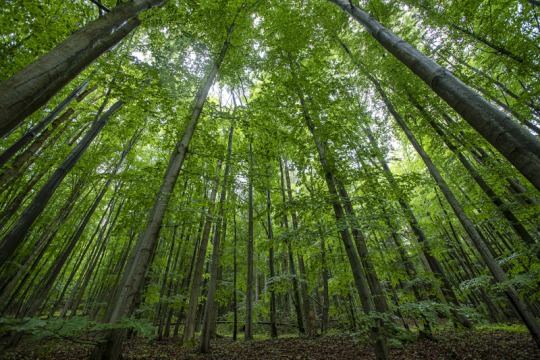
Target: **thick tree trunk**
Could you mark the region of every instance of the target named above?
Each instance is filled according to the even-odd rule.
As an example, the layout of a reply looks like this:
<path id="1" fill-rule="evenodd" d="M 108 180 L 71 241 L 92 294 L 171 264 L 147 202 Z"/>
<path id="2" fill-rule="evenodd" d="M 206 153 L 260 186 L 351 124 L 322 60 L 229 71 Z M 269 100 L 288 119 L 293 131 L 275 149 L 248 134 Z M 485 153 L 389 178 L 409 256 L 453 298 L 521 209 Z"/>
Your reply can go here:
<path id="1" fill-rule="evenodd" d="M 89 23 L 75 32 L 50 51 L 24 68 L 0 84 L 0 136 L 6 133 L 38 109 L 46 104 L 52 97 L 105 52 L 118 43 L 140 25 L 138 14 L 154 7 L 163 5 L 168 0 L 142 0 L 121 3 L 110 12 Z"/>
<path id="2" fill-rule="evenodd" d="M 43 210 L 61 182 L 85 152 L 94 139 L 108 122 L 111 116 L 124 102 L 120 100 L 111 107 L 98 121 L 94 123 L 91 129 L 79 143 L 71 152 L 43 186 L 34 198 L 30 205 L 23 211 L 19 218 L 5 236 L 0 243 L 0 267 L 11 257 L 38 216 Z"/>
<path id="3" fill-rule="evenodd" d="M 540 191 L 540 141 L 474 91 L 459 80 L 450 72 L 444 68 L 383 26 L 376 20 L 358 7 L 346 0 L 328 0 L 338 6 L 363 26 L 378 42 L 421 79 L 451 107 L 459 114 L 482 136 L 495 148 L 526 178 Z"/>

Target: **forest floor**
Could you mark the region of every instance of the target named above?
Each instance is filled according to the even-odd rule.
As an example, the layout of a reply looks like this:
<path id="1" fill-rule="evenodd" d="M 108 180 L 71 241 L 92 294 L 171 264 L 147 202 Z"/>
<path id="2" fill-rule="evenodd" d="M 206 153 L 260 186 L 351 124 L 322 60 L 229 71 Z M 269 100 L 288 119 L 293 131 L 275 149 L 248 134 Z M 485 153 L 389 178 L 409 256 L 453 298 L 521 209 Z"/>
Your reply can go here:
<path id="1" fill-rule="evenodd" d="M 159 359 L 314 359 L 374 359 L 374 353 L 370 346 L 356 343 L 349 333 L 335 333 L 311 339 L 300 338 L 293 334 L 287 334 L 276 340 L 268 339 L 266 334 L 258 334 L 256 342 L 244 343 L 242 333 L 238 342 L 233 342 L 231 336 L 212 341 L 213 354 L 203 356 L 198 354 L 196 348 L 183 348 L 179 339 L 168 338 L 161 341 L 148 341 L 139 337 L 125 341 L 123 351 L 124 359 L 142 360 Z M 399 359 L 495 359 L 500 360 L 521 359 L 525 360 L 540 359 L 540 351 L 524 327 L 520 326 L 502 327 L 491 326 L 470 330 L 439 330 L 434 332 L 435 341 L 424 339 L 404 343 L 402 347 L 390 346 L 390 358 L 394 360 Z M 58 360 L 85 359 L 90 353 L 92 346 L 59 339 L 43 339 L 35 342 L 23 342 L 18 348 L 10 350 L 0 350 L 0 360 L 31 359 L 54 359 Z M 3 348 L 5 338 L 0 344 Z"/>

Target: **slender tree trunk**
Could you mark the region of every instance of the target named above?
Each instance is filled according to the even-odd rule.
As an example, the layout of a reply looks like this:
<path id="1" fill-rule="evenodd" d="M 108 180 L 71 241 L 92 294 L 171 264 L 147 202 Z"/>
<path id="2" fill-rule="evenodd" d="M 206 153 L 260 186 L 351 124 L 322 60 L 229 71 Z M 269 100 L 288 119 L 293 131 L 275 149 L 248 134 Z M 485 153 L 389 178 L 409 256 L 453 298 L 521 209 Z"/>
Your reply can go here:
<path id="1" fill-rule="evenodd" d="M 410 207 L 404 199 L 400 198 L 398 201 L 411 227 L 419 242 L 422 243 L 422 251 L 431 269 L 437 278 L 442 281 L 443 285 L 442 289 L 446 298 L 451 301 L 457 306 L 460 306 L 460 303 L 445 275 L 443 270 L 438 260 L 433 255 L 426 236 L 417 221 L 415 216 Z M 389 167 L 382 155 L 377 156 L 377 157 L 388 179 L 390 185 L 397 188 L 397 184 Z M 453 310 L 452 313 L 460 324 L 468 328 L 472 328 L 473 326 L 471 322 L 463 315 Z M 369 128 L 365 130 L 369 140 L 378 152 L 378 146 L 373 137 L 370 129 Z"/>
<path id="2" fill-rule="evenodd" d="M 98 121 L 94 123 L 91 130 L 86 134 L 84 138 L 70 153 L 37 194 L 31 203 L 22 213 L 19 218 L 5 236 L 0 243 L 0 266 L 2 266 L 12 255 L 23 240 L 26 234 L 38 216 L 43 210 L 59 185 L 72 168 L 78 161 L 95 138 L 109 121 L 110 117 L 124 102 L 120 100 L 111 107 Z"/>
<path id="3" fill-rule="evenodd" d="M 302 306 L 296 271 L 294 261 L 292 247 L 289 240 L 287 243 L 287 251 L 289 259 L 290 268 L 290 272 L 293 277 L 293 282 L 294 304 L 297 317 L 297 325 L 300 333 L 305 333 L 305 330 L 302 312 Z M 288 200 L 292 202 L 292 191 L 289 172 L 286 157 L 284 160 Z M 285 189 L 283 177 L 283 168 L 280 157 L 281 182 L 283 203 L 286 203 L 285 194 Z M 293 228 L 297 229 L 296 213 L 292 211 Z M 289 230 L 288 218 L 285 214 L 284 219 L 285 228 Z"/>
<path id="4" fill-rule="evenodd" d="M 173 254 L 176 237 L 177 228 L 175 225 L 174 230 L 173 237 L 165 271 L 163 278 L 161 290 L 155 317 L 159 319 L 158 340 L 160 341 L 162 340 L 163 318 L 162 313 L 165 313 L 166 311 L 162 309 L 163 305 L 163 297 L 164 297 L 168 280 L 169 272 L 171 261 Z"/>
<path id="5" fill-rule="evenodd" d="M 71 193 L 66 201 L 55 217 L 51 222 L 49 226 L 40 237 L 33 246 L 34 249 L 17 273 L 10 281 L 0 296 L 0 309 L 11 293 L 15 288 L 21 278 L 36 259 L 41 252 L 46 250 L 52 238 L 50 235 L 69 218 L 71 211 L 80 195 L 86 182 L 83 178 L 80 178 L 72 189 Z"/>
<path id="6" fill-rule="evenodd" d="M 172 269 L 173 274 L 170 279 L 166 296 L 169 298 L 172 291 L 175 295 L 178 289 L 177 288 L 178 281 L 174 281 L 174 274 L 178 271 L 177 267 L 180 250 L 181 249 L 185 231 L 185 221 L 183 222 L 180 238 L 180 243 L 176 252 L 174 263 Z M 166 306 L 166 317 L 165 324 L 162 322 L 160 322 L 160 328 L 158 331 L 158 335 L 160 340 L 165 337 L 166 338 L 170 336 L 170 326 L 172 318 L 173 313 L 173 309 Z M 180 270 L 183 266 L 184 260 L 183 257 L 180 264 Z M 186 239 L 186 244 L 189 239 L 189 235 Z M 177 226 L 175 226 L 175 234 L 177 229 Z M 185 252 L 185 248 L 183 252 Z"/>
<path id="7" fill-rule="evenodd" d="M 426 118 L 437 133 L 442 138 L 444 142 L 451 151 L 457 155 L 458 159 L 478 185 L 509 222 L 511 226 L 516 233 L 527 245 L 531 247 L 535 245 L 535 241 L 526 229 L 510 209 L 506 206 L 502 200 L 485 181 L 477 171 L 473 167 L 465 157 L 449 139 L 442 129 L 417 102 L 415 105 Z"/>
<path id="8" fill-rule="evenodd" d="M 495 148 L 526 178 L 540 191 L 540 141 L 474 91 L 459 80 L 450 72 L 384 27 L 380 23 L 357 6 L 351 6 L 352 2 L 345 0 L 327 0 L 335 4 L 357 21 L 385 48 L 422 80 L 450 106 L 459 114 L 482 136 Z"/>
<path id="9" fill-rule="evenodd" d="M 312 135 L 314 141 L 319 155 L 319 159 L 323 169 L 325 178 L 329 193 L 332 199 L 331 201 L 338 224 L 346 222 L 345 214 L 339 200 L 339 196 L 333 181 L 333 177 L 327 157 L 326 148 L 318 137 L 317 133 L 307 109 L 303 94 L 299 89 L 297 89 L 301 104 L 304 118 L 309 131 Z M 364 312 L 368 314 L 375 311 L 371 296 L 363 271 L 361 263 L 349 233 L 347 229 L 341 229 L 340 233 L 352 271 L 355 284 L 359 294 Z M 375 354 L 377 360 L 388 359 L 389 356 L 385 338 L 382 332 L 380 321 L 376 321 L 375 326 L 371 328 L 371 333 Z"/>
<path id="10" fill-rule="evenodd" d="M 480 253 L 497 282 L 502 283 L 506 283 L 508 279 L 504 271 L 496 261 L 488 247 L 470 220 L 431 160 L 428 155 L 424 150 L 393 106 L 380 86 L 379 85 L 378 90 L 389 111 L 392 115 L 426 165 L 430 173 L 448 202 L 451 206 L 455 214 Z M 505 292 L 510 301 L 517 310 L 520 316 L 526 325 L 536 343 L 540 345 L 540 327 L 526 302 L 520 296 L 512 285 L 509 285 Z"/>
<path id="11" fill-rule="evenodd" d="M 238 330 L 237 323 L 238 318 L 237 309 L 237 234 L 236 215 L 236 211 L 233 212 L 234 230 L 234 244 L 233 267 L 233 295 L 234 311 L 233 309 L 234 314 L 233 337 L 233 341 L 237 341 L 237 334 Z"/>
<path id="12" fill-rule="evenodd" d="M 336 185 L 341 198 L 346 213 L 351 226 L 351 231 L 355 240 L 357 250 L 359 254 L 363 267 L 365 275 L 371 291 L 374 304 L 377 311 L 383 313 L 388 313 L 389 310 L 385 295 L 374 267 L 371 262 L 369 253 L 364 236 L 360 230 L 360 226 L 357 220 L 355 212 L 347 192 L 343 184 L 338 180 L 334 178 L 334 182 Z"/>
<path id="13" fill-rule="evenodd" d="M 271 293 L 270 305 L 271 325 L 271 338 L 278 338 L 277 327 L 277 320 L 275 288 L 273 281 L 275 276 L 274 261 L 274 249 L 272 246 L 269 251 L 269 260 L 270 276 L 272 280 L 272 283 L 270 291 Z M 273 242 L 273 229 L 271 215 L 271 201 L 270 182 L 270 178 L 269 167 L 267 166 L 266 171 L 268 177 L 267 200 L 267 205 L 268 235 L 269 242 Z"/>
<path id="14" fill-rule="evenodd" d="M 310 302 L 308 295 L 308 291 L 307 280 L 303 258 L 303 256 L 298 253 L 298 262 L 299 270 L 301 278 L 301 290 L 303 306 L 303 313 L 304 325 L 307 336 L 311 338 L 315 336 L 317 330 L 311 320 L 313 310 L 311 309 Z"/>
<path id="15" fill-rule="evenodd" d="M 0 155 L 0 168 L 4 166 L 13 156 L 31 142 L 42 130 L 46 129 L 47 125 L 76 98 L 79 93 L 84 90 L 88 83 L 85 81 L 71 93 L 55 108 L 42 120 L 35 125 L 13 144 Z M 68 117 L 74 112 L 71 108 L 65 113 L 69 113 Z"/>
<path id="16" fill-rule="evenodd" d="M 204 266 L 206 259 L 206 255 L 208 242 L 212 225 L 212 218 L 211 218 L 217 194 L 219 183 L 219 174 L 221 169 L 222 161 L 220 158 L 217 168 L 215 184 L 210 196 L 210 203 L 212 204 L 207 213 L 207 218 L 205 224 L 193 277 L 186 319 L 186 324 L 184 330 L 183 339 L 184 346 L 195 346 L 195 335 L 197 325 L 196 321 L 197 313 L 197 307 L 199 300 L 200 290 Z"/>
<path id="17" fill-rule="evenodd" d="M 323 235 L 321 238 L 321 257 L 322 269 L 323 293 L 324 305 L 323 309 L 322 318 L 322 333 L 326 333 L 328 329 L 329 321 L 329 309 L 330 305 L 329 300 L 329 293 L 328 274 L 328 270 L 326 260 L 325 238 Z M 323 233 L 322 229 L 320 233 Z"/>
<path id="18" fill-rule="evenodd" d="M 523 59 L 504 48 L 496 45 L 484 38 L 464 28 L 454 24 L 450 24 L 451 27 L 461 32 L 462 33 L 467 35 L 482 43 L 490 48 L 494 50 L 498 53 L 516 61 L 521 64 L 523 63 Z"/>
<path id="19" fill-rule="evenodd" d="M 125 280 L 114 303 L 109 319 L 112 324 L 124 316 L 129 316 L 133 312 L 135 303 L 135 295 L 143 285 L 146 271 L 150 265 L 149 261 L 156 245 L 161 226 L 170 197 L 173 191 L 187 152 L 188 147 L 196 127 L 210 88 L 213 83 L 219 68 L 225 56 L 234 27 L 234 22 L 229 29 L 220 53 L 208 75 L 202 88 L 195 101 L 190 123 L 181 139 L 176 145 L 171 156 L 168 167 L 164 176 L 164 181 L 157 195 L 156 201 L 149 216 L 146 229 L 139 238 L 135 250 L 132 254 L 131 266 L 125 273 Z M 112 329 L 106 334 L 102 343 L 94 349 L 90 359 L 95 360 L 107 359 L 116 360 L 120 355 L 122 343 L 126 335 L 126 329 Z"/>
<path id="20" fill-rule="evenodd" d="M 68 109 L 66 112 L 51 124 L 52 126 L 48 128 L 40 134 L 37 138 L 26 150 L 16 157 L 10 165 L 0 176 L 0 188 L 3 188 L 6 182 L 12 178 L 25 164 L 28 160 L 35 156 L 36 153 L 41 147 L 45 141 L 54 131 L 74 113 L 74 110 Z"/>
<path id="21" fill-rule="evenodd" d="M 254 283 L 253 274 L 253 257 L 254 243 L 253 234 L 254 230 L 253 217 L 253 168 L 252 145 L 251 143 L 249 144 L 250 160 L 248 199 L 248 232 L 247 255 L 247 277 L 246 300 L 245 336 L 245 341 L 253 341 L 253 287 Z"/>
<path id="22" fill-rule="evenodd" d="M 215 311 L 214 306 L 219 305 L 214 300 L 217 288 L 217 281 L 219 262 L 219 251 L 221 238 L 221 225 L 218 221 L 216 225 L 216 234 L 214 240 L 213 248 L 210 280 L 208 294 L 204 311 L 202 330 L 198 349 L 200 353 L 210 353 L 210 345 L 212 321 L 212 313 Z M 225 169 L 223 177 L 222 190 L 220 196 L 220 202 L 218 216 L 218 220 L 225 222 L 224 215 L 224 205 L 227 189 L 227 178 L 229 174 L 234 127 L 232 125 L 229 132 L 227 156 Z"/>

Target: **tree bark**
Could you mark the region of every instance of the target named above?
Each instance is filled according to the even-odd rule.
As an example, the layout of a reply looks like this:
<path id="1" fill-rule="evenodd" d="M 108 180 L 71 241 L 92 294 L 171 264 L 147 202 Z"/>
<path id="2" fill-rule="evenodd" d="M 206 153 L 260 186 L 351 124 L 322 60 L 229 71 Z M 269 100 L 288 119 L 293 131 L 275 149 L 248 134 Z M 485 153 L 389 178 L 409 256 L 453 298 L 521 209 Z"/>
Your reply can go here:
<path id="1" fill-rule="evenodd" d="M 449 282 L 437 258 L 432 255 L 428 240 L 423 231 L 420 227 L 412 210 L 408 204 L 403 198 L 399 198 L 398 201 L 404 213 L 411 228 L 419 241 L 422 245 L 422 251 L 430 267 L 434 274 L 443 284 L 442 290 L 446 298 L 451 301 L 457 306 L 461 305 Z M 391 186 L 392 186 L 399 190 L 394 177 L 388 165 L 382 155 L 379 154 L 377 157 L 386 175 Z M 472 323 L 463 315 L 453 310 L 452 313 L 460 324 L 467 328 L 473 328 Z M 366 131 L 369 141 L 375 148 L 378 152 L 378 147 L 371 133 L 371 129 L 367 128 Z M 377 87 L 378 83 L 373 77 L 372 81 L 375 80 L 375 86 L 379 89 L 380 85 Z"/>
<path id="2" fill-rule="evenodd" d="M 26 150 L 16 157 L 10 165 L 0 176 L 0 189 L 3 188 L 7 181 L 17 174 L 21 168 L 25 165 L 25 163 L 33 157 L 52 133 L 71 116 L 75 111 L 69 108 L 66 112 L 51 124 L 52 126 L 44 131 L 39 136 Z"/>
<path id="3" fill-rule="evenodd" d="M 204 266 L 206 259 L 206 255 L 208 242 L 212 225 L 212 221 L 211 217 L 214 206 L 219 184 L 219 179 L 218 179 L 221 168 L 222 161 L 221 158 L 218 162 L 217 173 L 214 187 L 212 190 L 210 197 L 210 201 L 211 205 L 208 210 L 204 229 L 201 240 L 197 261 L 195 266 L 188 307 L 186 319 L 186 325 L 184 329 L 183 338 L 184 346 L 195 346 L 195 341 L 194 334 L 196 330 L 196 321 L 197 309 Z"/>
<path id="4" fill-rule="evenodd" d="M 358 22 L 385 48 L 422 80 L 450 106 L 459 114 L 482 136 L 496 149 L 526 178 L 540 191 L 540 141 L 462 82 L 455 77 L 452 73 L 445 69 L 382 25 L 378 21 L 356 6 L 351 6 L 351 2 L 344 0 L 328 0 L 341 8 L 344 12 L 348 13 Z"/>
<path id="5" fill-rule="evenodd" d="M 343 206 L 348 217 L 352 233 L 355 240 L 357 250 L 359 254 L 363 267 L 365 275 L 371 291 L 374 304 L 377 311 L 383 313 L 388 313 L 389 310 L 385 295 L 374 267 L 370 260 L 370 256 L 365 239 L 362 233 L 352 204 L 344 185 L 338 180 L 334 178 L 334 183 L 335 183 L 342 200 Z"/>
<path id="6" fill-rule="evenodd" d="M 76 98 L 80 92 L 84 90 L 88 83 L 84 80 L 83 83 L 72 92 L 55 108 L 42 120 L 39 122 L 29 130 L 20 138 L 0 155 L 0 168 L 4 166 L 13 156 L 31 142 L 42 130 L 46 128 L 48 124 Z M 71 110 L 71 114 L 75 111 Z"/>
<path id="7" fill-rule="evenodd" d="M 273 282 L 270 289 L 271 295 L 270 304 L 271 326 L 271 338 L 278 338 L 277 325 L 276 299 L 274 287 L 275 287 Z M 267 209 L 268 231 L 268 239 L 272 244 L 273 240 L 273 229 L 271 215 L 271 201 L 270 182 L 270 178 L 269 167 L 267 167 L 266 172 L 268 177 L 267 200 Z M 269 260 L 270 276 L 273 281 L 275 277 L 274 260 L 274 250 L 273 245 L 269 250 Z"/>
<path id="8" fill-rule="evenodd" d="M 388 109 L 411 143 L 426 165 L 430 173 L 448 202 L 451 206 L 455 214 L 480 253 L 497 282 L 505 284 L 508 280 L 506 274 L 494 258 L 491 252 L 455 197 L 446 183 L 429 157 L 395 109 L 384 92 L 379 92 Z M 512 285 L 507 285 L 507 289 L 505 292 L 510 301 L 517 310 L 520 316 L 526 325 L 536 343 L 540 345 L 540 326 L 526 303 L 520 296 Z"/>
<path id="9" fill-rule="evenodd" d="M 294 304 L 297 317 L 297 321 L 298 329 L 300 333 L 305 333 L 304 321 L 302 311 L 302 305 L 300 296 L 300 292 L 298 284 L 296 268 L 295 267 L 292 248 L 290 241 L 287 242 L 288 247 L 287 251 L 289 259 L 290 268 L 290 272 L 293 277 L 292 284 L 293 282 Z M 292 202 L 292 191 L 289 172 L 287 162 L 285 157 L 284 162 L 287 188 L 288 200 Z M 284 189 L 283 172 L 281 161 L 280 157 L 281 178 L 282 194 L 283 202 L 286 202 Z M 293 228 L 297 229 L 296 215 L 294 211 L 291 213 L 293 224 Z M 284 216 L 284 223 L 287 230 L 289 229 L 288 218 L 287 216 Z"/>
<path id="10" fill-rule="evenodd" d="M 125 103 L 119 99 L 97 122 L 95 122 L 90 130 L 76 147 L 70 153 L 48 180 L 34 198 L 30 205 L 23 211 L 19 218 L 5 236 L 0 243 L 0 267 L 11 257 L 38 216 L 43 210 L 61 182 L 85 152 L 94 139 L 108 122 L 111 115 Z"/>
<path id="11" fill-rule="evenodd" d="M 136 245 L 137 251 L 132 252 L 130 259 L 131 266 L 125 273 L 125 279 L 113 307 L 108 320 L 113 323 L 125 316 L 130 316 L 134 309 L 136 294 L 143 285 L 146 271 L 155 248 L 166 209 L 184 161 L 188 147 L 196 127 L 210 88 L 213 83 L 219 68 L 225 56 L 234 27 L 234 22 L 228 32 L 227 36 L 220 53 L 208 75 L 204 84 L 195 100 L 190 122 L 181 139 L 176 145 L 171 155 L 164 179 L 156 198 L 152 211 L 149 215 L 146 229 L 139 238 Z M 126 329 L 116 329 L 108 331 L 105 336 L 104 341 L 98 345 L 90 356 L 92 360 L 105 359 L 116 360 L 120 355 L 122 343 L 126 335 Z"/>
<path id="12" fill-rule="evenodd" d="M 250 159 L 248 199 L 248 232 L 247 255 L 247 277 L 246 300 L 245 336 L 245 341 L 253 341 L 253 287 L 254 283 L 253 272 L 253 252 L 254 248 L 253 229 L 254 226 L 253 221 L 253 168 L 252 145 L 251 142 L 249 145 Z"/>
<path id="13" fill-rule="evenodd" d="M 138 18 L 138 14 L 154 7 L 164 5 L 167 0 L 142 0 L 122 3 L 105 15 L 85 25 L 44 55 L 16 73 L 11 77 L 0 84 L 0 136 L 6 133 L 38 109 L 46 104 L 53 96 L 104 53 L 123 39 L 142 23 Z"/>
<path id="14" fill-rule="evenodd" d="M 415 105 L 427 119 L 433 128 L 452 152 L 457 155 L 458 159 L 485 194 L 489 197 L 491 201 L 508 221 L 515 232 L 527 245 L 531 247 L 535 245 L 535 241 L 526 229 L 510 209 L 507 208 L 502 200 L 485 181 L 465 157 L 449 139 L 442 129 L 419 104 L 415 104 Z M 540 255 L 536 255 L 540 258 Z"/>
<path id="15" fill-rule="evenodd" d="M 236 211 L 233 212 L 234 230 L 234 243 L 233 266 L 233 298 L 234 310 L 233 308 L 234 316 L 233 337 L 233 341 L 237 341 L 237 334 L 238 330 L 237 323 L 238 318 L 237 309 L 237 234 L 236 215 Z"/>
<path id="16" fill-rule="evenodd" d="M 337 223 L 344 223 L 346 220 L 344 212 L 339 200 L 339 196 L 334 183 L 330 165 L 326 153 L 326 148 L 318 137 L 316 129 L 309 114 L 302 92 L 297 87 L 297 90 L 306 124 L 312 136 L 319 155 L 319 159 L 324 172 L 325 181 L 332 200 L 331 201 Z M 349 233 L 348 229 L 340 229 L 340 233 L 351 268 L 356 287 L 358 291 L 364 312 L 368 315 L 375 310 L 370 293 L 363 271 L 361 263 Z M 388 359 L 389 355 L 385 337 L 382 332 L 381 323 L 379 319 L 372 328 L 370 332 L 376 357 L 377 360 Z M 294 73 L 291 65 L 292 74 Z"/>
<path id="17" fill-rule="evenodd" d="M 221 237 L 221 223 L 216 223 L 216 234 L 214 239 L 210 277 L 209 288 L 204 311 L 203 322 L 198 352 L 206 354 L 211 352 L 210 345 L 212 321 L 212 313 L 217 310 L 213 307 L 218 305 L 214 300 L 217 288 L 217 282 L 219 262 L 219 252 Z M 229 134 L 228 143 L 227 157 L 225 169 L 223 177 L 222 188 L 220 196 L 220 202 L 218 216 L 218 221 L 220 220 L 225 224 L 224 213 L 224 206 L 227 190 L 227 178 L 229 174 L 232 149 L 233 133 L 235 127 L 231 126 Z"/>

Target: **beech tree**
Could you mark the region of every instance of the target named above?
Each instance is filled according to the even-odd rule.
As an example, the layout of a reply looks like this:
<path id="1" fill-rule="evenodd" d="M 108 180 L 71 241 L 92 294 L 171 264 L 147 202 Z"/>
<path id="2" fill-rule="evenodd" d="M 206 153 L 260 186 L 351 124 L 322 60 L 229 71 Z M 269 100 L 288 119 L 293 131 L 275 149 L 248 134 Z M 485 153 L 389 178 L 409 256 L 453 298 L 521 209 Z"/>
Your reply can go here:
<path id="1" fill-rule="evenodd" d="M 150 0 L 119 2 L 105 0 L 78 3 L 50 2 L 15 3 L 3 10 L 0 88 L 0 316 L 6 347 L 16 348 L 32 334 L 51 337 L 43 328 L 80 329 L 69 335 L 78 342 L 83 332 L 91 337 L 91 359 L 120 359 L 126 338 L 165 339 L 204 354 L 211 353 L 223 331 L 231 331 L 234 341 L 256 342 L 263 333 L 274 339 L 291 332 L 310 339 L 337 326 L 370 345 L 377 359 L 390 359 L 391 345 L 420 336 L 432 337 L 445 323 L 470 331 L 487 323 L 521 322 L 540 347 L 538 285 L 540 218 L 540 121 L 538 24 L 529 2 L 450 1 L 354 2 L 345 0 L 281 2 L 252 0 L 195 2 Z"/>

